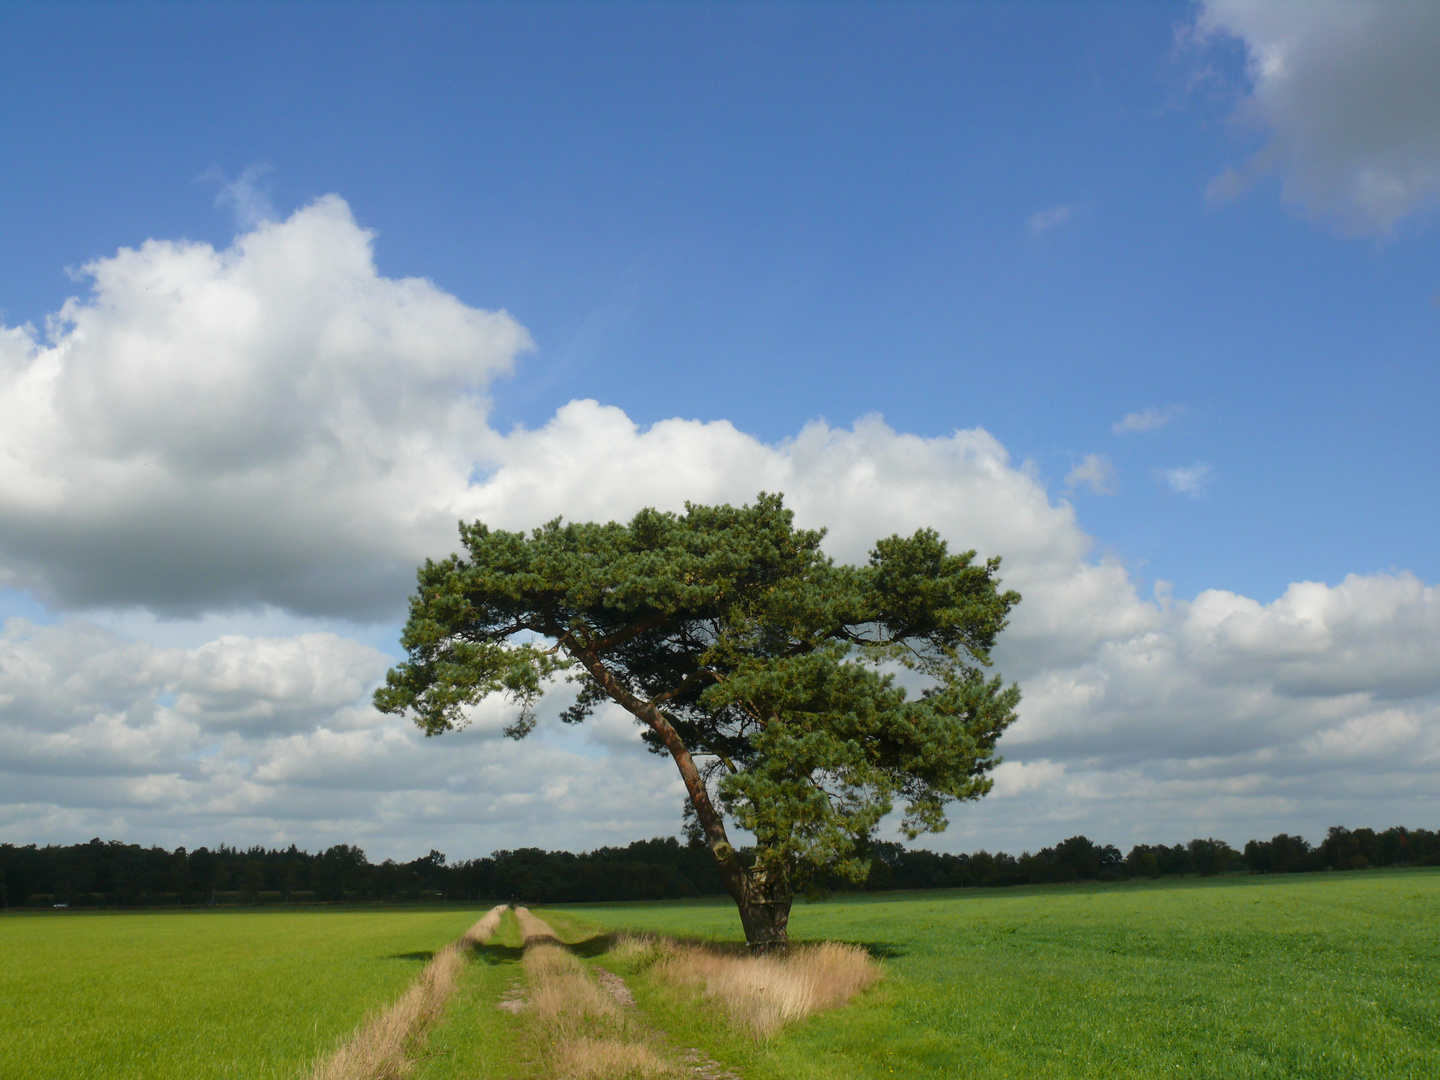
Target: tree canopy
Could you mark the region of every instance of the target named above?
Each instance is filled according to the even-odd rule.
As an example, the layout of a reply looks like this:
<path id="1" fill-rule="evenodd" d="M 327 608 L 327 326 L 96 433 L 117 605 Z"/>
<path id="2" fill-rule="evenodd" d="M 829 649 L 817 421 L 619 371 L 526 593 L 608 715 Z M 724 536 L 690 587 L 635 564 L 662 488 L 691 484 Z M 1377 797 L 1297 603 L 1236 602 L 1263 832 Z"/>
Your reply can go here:
<path id="1" fill-rule="evenodd" d="M 877 541 L 865 566 L 838 565 L 821 550 L 822 531 L 796 529 L 780 495 L 761 494 L 751 506 L 687 505 L 683 515 L 644 509 L 627 524 L 550 522 L 528 534 L 461 523 L 465 554 L 423 564 L 401 641 L 409 658 L 390 671 L 374 702 L 387 713 L 410 713 L 430 736 L 466 725 L 468 707 L 495 693 L 519 705 L 508 735 L 523 738 L 534 726 L 534 704 L 561 673 L 579 686 L 562 719 L 579 724 L 602 702 L 614 702 L 635 716 L 652 751 L 672 757 L 685 783 L 694 824 L 713 854 L 753 946 L 784 945 L 792 892 L 818 873 L 860 879 L 866 874 L 865 845 L 879 823 L 900 802 L 906 836 L 944 829 L 946 802 L 979 798 L 990 789 L 997 739 L 1015 717 L 1019 689 L 985 673 L 992 647 L 1019 595 L 999 588 L 999 558 L 977 563 L 974 551 L 954 555 L 933 529 Z M 755 836 L 753 852 L 738 852 L 728 839 L 726 819 Z"/>

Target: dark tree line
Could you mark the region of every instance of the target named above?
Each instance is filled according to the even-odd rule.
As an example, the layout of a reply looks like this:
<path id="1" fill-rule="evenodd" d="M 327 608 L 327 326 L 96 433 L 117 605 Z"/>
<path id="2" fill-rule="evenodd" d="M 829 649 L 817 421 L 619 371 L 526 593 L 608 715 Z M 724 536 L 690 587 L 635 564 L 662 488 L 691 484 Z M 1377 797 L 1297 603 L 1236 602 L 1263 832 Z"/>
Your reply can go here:
<path id="1" fill-rule="evenodd" d="M 1136 845 L 1124 857 L 1114 845 L 1098 845 L 1082 835 L 1018 858 L 1005 853 L 941 854 L 884 843 L 874 845 L 868 889 L 905 889 L 996 886 L 1190 875 L 1209 876 L 1224 873 L 1276 873 L 1440 864 L 1440 833 L 1422 829 L 1391 828 L 1384 831 L 1332 827 L 1317 847 L 1300 837 L 1280 834 L 1268 841 L 1250 840 L 1240 852 L 1221 840 L 1200 837 L 1182 845 Z"/>
<path id="2" fill-rule="evenodd" d="M 496 852 L 489 857 L 451 863 L 437 850 L 409 862 L 370 863 L 361 848 L 342 844 L 314 854 L 302 850 L 228 847 L 168 850 L 99 839 L 71 846 L 0 844 L 0 906 L 7 908 L 53 906 L 131 907 L 375 901 L 501 901 L 516 898 L 535 903 L 670 899 L 724 894 L 712 854 L 701 844 L 683 844 L 673 838 L 655 839 L 578 854 L 530 849 Z M 1003 853 L 941 854 L 878 841 L 870 846 L 866 890 L 981 887 L 1223 873 L 1281 873 L 1440 864 L 1440 832 L 1396 827 L 1382 831 L 1333 827 L 1319 846 L 1283 833 L 1268 841 L 1250 840 L 1241 852 L 1212 837 L 1175 845 L 1137 845 L 1127 854 L 1079 836 L 1019 857 Z"/>
<path id="3" fill-rule="evenodd" d="M 484 901 L 516 897 L 547 902 L 659 899 L 705 895 L 722 891 L 712 858 L 706 850 L 683 846 L 673 838 L 634 842 L 626 848 L 602 848 L 580 855 L 531 849 L 495 852 L 490 857 L 452 863 L 438 850 L 404 864 L 391 860 L 372 864 L 358 846 L 339 844 L 315 855 L 292 846 L 286 849 L 220 847 L 169 850 L 97 839 L 71 846 L 0 845 L 0 906 L 142 906 L 370 901 Z"/>

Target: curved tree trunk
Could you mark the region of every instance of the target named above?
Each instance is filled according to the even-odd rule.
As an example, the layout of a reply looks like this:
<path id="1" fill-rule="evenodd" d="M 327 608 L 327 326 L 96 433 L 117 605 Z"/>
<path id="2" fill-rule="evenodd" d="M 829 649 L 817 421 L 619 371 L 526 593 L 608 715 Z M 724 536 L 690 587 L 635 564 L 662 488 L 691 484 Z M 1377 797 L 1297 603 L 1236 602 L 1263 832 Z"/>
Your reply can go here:
<path id="1" fill-rule="evenodd" d="M 756 951 L 788 951 L 788 921 L 793 899 L 789 877 L 759 866 L 745 868 L 727 836 L 722 815 L 715 809 L 693 757 L 674 727 L 657 706 L 630 693 L 607 668 L 596 651 L 570 639 L 573 654 L 611 698 L 652 729 L 662 741 L 676 765 L 725 886 L 737 906 L 749 946 Z"/>

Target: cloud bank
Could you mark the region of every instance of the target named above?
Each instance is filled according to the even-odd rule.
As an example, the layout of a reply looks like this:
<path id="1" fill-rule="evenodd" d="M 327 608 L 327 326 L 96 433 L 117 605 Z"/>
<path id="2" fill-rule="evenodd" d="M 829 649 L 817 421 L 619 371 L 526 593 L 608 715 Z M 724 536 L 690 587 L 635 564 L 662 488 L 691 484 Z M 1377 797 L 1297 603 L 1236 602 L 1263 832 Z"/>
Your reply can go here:
<path id="1" fill-rule="evenodd" d="M 921 439 L 868 417 L 845 429 L 812 422 L 782 444 L 767 445 L 724 422 L 668 420 L 643 429 L 613 406 L 575 400 L 540 428 L 500 434 L 486 425 L 487 385 L 510 370 L 530 339 L 509 315 L 472 309 L 425 280 L 389 280 L 376 271 L 369 236 L 333 196 L 241 236 L 230 249 L 154 241 L 91 265 L 92 294 L 66 304 L 43 341 L 30 329 L 5 329 L 0 380 L 0 573 L 73 614 L 49 626 L 11 619 L 0 642 L 0 836 L 21 841 L 109 836 L 168 843 L 357 841 L 378 856 L 442 848 L 459 857 L 522 844 L 581 847 L 675 830 L 680 794 L 669 763 L 645 754 L 627 717 L 612 709 L 579 731 L 559 726 L 553 700 L 533 741 L 500 740 L 504 708 L 487 704 L 470 731 L 429 742 L 403 721 L 370 710 L 367 696 L 391 658 L 337 631 L 350 619 L 399 619 L 417 561 L 452 551 L 459 516 L 522 529 L 553 517 L 622 519 L 645 505 L 749 499 L 759 490 L 783 491 L 802 525 L 828 525 L 827 547 L 838 559 L 861 560 L 876 537 L 934 525 L 958 547 L 1004 556 L 1004 580 L 1025 594 L 996 662 L 1027 694 L 990 799 L 958 810 L 941 847 L 1031 846 L 1079 831 L 1116 843 L 1375 823 L 1429 821 L 1440 776 L 1440 594 L 1404 573 L 1297 584 L 1269 605 L 1221 591 L 1171 603 L 1163 590 L 1144 597 L 1126 567 L 1097 557 L 1071 506 L 981 428 Z M 168 648 L 100 627 L 94 609 L 140 606 L 165 616 L 237 612 L 259 605 L 299 614 L 322 628 L 302 635 L 223 634 L 190 648 Z"/>

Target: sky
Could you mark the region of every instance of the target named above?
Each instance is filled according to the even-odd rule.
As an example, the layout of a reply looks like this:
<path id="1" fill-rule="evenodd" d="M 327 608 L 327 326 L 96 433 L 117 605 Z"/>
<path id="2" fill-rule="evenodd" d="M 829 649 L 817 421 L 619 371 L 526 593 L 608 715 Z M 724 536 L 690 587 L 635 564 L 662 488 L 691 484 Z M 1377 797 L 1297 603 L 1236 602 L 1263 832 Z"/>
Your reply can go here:
<path id="1" fill-rule="evenodd" d="M 468 730 L 432 741 L 367 702 L 392 662 L 416 564 L 455 549 L 459 518 L 515 528 L 781 492 L 837 559 L 861 562 L 876 537 L 933 525 L 956 547 L 996 556 L 1022 596 L 995 663 L 1025 694 L 991 793 L 919 843 L 938 850 L 1033 849 L 1078 833 L 1119 845 L 1300 833 L 1316 841 L 1330 824 L 1440 826 L 1440 439 L 1434 417 L 1440 398 L 1440 7 L 1408 0 L 1088 4 L 0 4 L 0 842 L 360 845 L 375 859 L 442 850 L 457 859 L 528 845 L 577 850 L 679 831 L 681 785 L 617 708 L 574 730 L 557 723 L 565 687 L 550 693 L 530 740 L 503 740 L 504 705 L 480 705 Z"/>

